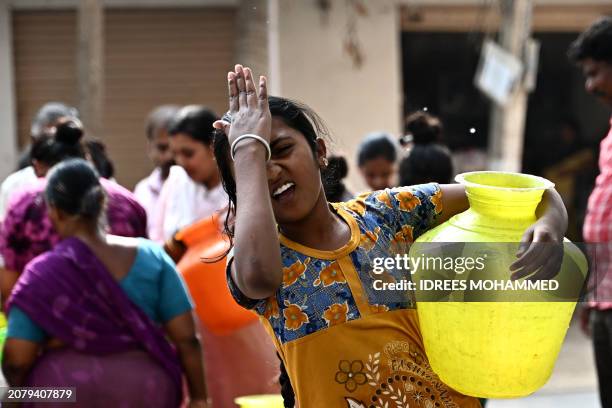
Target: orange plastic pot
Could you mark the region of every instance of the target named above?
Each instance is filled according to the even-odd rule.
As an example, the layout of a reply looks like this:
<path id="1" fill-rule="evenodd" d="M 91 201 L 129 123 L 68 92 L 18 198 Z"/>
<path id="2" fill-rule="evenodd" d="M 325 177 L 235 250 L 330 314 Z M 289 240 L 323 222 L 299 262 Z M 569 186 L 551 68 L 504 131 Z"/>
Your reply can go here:
<path id="1" fill-rule="evenodd" d="M 185 228 L 176 234 L 175 238 L 186 245 L 187 250 L 177 265 L 177 267 L 185 281 L 196 306 L 195 310 L 201 322 L 213 333 L 219 335 L 229 334 L 257 320 L 256 314 L 243 308 L 236 303 L 229 291 L 226 280 L 226 257 L 222 255 L 228 250 L 229 246 L 227 239 L 221 232 L 219 226 L 219 216 L 214 216 L 199 221 Z"/>

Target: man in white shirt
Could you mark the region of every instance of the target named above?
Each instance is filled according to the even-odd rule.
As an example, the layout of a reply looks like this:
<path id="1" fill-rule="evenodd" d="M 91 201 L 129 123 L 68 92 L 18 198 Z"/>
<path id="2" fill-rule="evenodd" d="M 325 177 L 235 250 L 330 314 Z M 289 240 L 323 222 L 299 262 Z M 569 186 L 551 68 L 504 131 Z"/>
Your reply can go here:
<path id="1" fill-rule="evenodd" d="M 65 117 L 74 117 L 78 118 L 78 110 L 63 103 L 59 102 L 49 102 L 41 107 L 34 118 L 31 125 L 30 134 L 32 141 L 43 135 L 47 131 L 54 126 L 61 119 Z M 37 179 L 33 167 L 30 165 L 9 175 L 2 183 L 0 187 L 0 223 L 4 217 L 9 203 L 14 193 L 31 184 Z"/>
<path id="2" fill-rule="evenodd" d="M 180 106 L 170 105 L 162 105 L 152 110 L 148 116 L 146 122 L 146 135 L 148 142 L 148 153 L 150 160 L 154 163 L 155 167 L 151 174 L 139 182 L 134 189 L 134 193 L 137 199 L 147 212 L 148 226 L 148 232 L 151 237 L 152 226 L 151 222 L 157 218 L 156 213 L 161 190 L 170 173 L 170 168 L 173 164 L 173 158 L 169 143 L 168 132 L 168 127 L 171 121 L 178 111 Z"/>

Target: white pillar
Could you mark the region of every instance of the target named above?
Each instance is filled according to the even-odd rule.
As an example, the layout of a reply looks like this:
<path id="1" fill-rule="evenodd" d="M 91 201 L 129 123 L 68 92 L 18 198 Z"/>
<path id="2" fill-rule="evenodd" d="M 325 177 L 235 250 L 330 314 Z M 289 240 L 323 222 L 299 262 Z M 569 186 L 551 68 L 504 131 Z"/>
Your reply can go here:
<path id="1" fill-rule="evenodd" d="M 78 73 L 79 107 L 81 117 L 88 129 L 95 137 L 102 138 L 104 98 L 104 9 L 102 0 L 80 0 L 78 10 L 78 44 L 77 55 Z"/>
<path id="2" fill-rule="evenodd" d="M 522 79 L 505 107 L 494 105 L 492 109 L 492 118 L 489 137 L 489 168 L 493 170 L 520 172 L 522 165 L 523 144 L 528 98 L 528 94 Z M 502 9 L 501 43 L 504 48 L 520 60 L 524 61 L 524 51 L 526 42 L 530 35 L 531 29 L 533 4 L 532 0 L 502 0 Z"/>
<path id="3" fill-rule="evenodd" d="M 277 96 L 280 95 L 281 74 L 280 71 L 280 44 L 279 21 L 280 15 L 279 6 L 279 0 L 268 0 L 267 10 L 268 16 L 268 37 L 268 65 L 269 85 L 268 94 Z"/>
<path id="4" fill-rule="evenodd" d="M 16 125 L 16 110 L 13 69 L 12 31 L 11 16 L 11 9 L 8 0 L 0 0 L 0 147 L 0 181 L 15 170 L 18 154 L 17 134 Z"/>

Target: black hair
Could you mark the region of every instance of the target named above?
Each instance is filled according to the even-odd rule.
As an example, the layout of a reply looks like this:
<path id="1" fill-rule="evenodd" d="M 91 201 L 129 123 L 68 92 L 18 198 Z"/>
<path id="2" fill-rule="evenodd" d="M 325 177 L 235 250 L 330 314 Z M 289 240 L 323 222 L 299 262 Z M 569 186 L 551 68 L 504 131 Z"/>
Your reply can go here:
<path id="1" fill-rule="evenodd" d="M 196 105 L 188 105 L 179 110 L 171 121 L 168 128 L 168 132 L 171 137 L 182 132 L 188 135 L 195 140 L 207 146 L 213 145 L 214 133 L 213 124 L 219 117 L 210 109 L 204 106 Z"/>
<path id="2" fill-rule="evenodd" d="M 441 121 L 436 117 L 423 111 L 418 111 L 410 114 L 406 117 L 405 128 L 406 133 L 412 136 L 412 142 L 415 144 L 425 144 L 439 142 L 442 140 L 443 128 Z"/>
<path id="3" fill-rule="evenodd" d="M 100 183 L 98 175 L 92 164 L 83 159 L 72 159 L 61 162 L 52 168 L 47 178 L 47 183 L 45 191 L 45 200 L 49 205 L 57 208 L 70 215 L 75 215 L 87 220 L 95 221 L 99 220 L 104 209 L 105 197 L 105 192 Z"/>
<path id="4" fill-rule="evenodd" d="M 341 156 L 328 156 L 328 166 L 322 170 L 325 194 L 328 201 L 333 202 L 338 202 L 342 201 L 347 192 L 346 186 L 344 185 L 343 180 L 348 174 L 348 165 L 346 159 Z"/>
<path id="5" fill-rule="evenodd" d="M 443 126 L 439 118 L 423 111 L 418 111 L 409 115 L 406 119 L 406 130 L 412 137 L 414 145 L 400 163 L 399 170 L 400 185 L 403 186 L 434 182 L 442 184 L 450 183 L 453 175 L 453 166 L 450 152 L 447 147 L 441 144 L 443 130 Z"/>
<path id="6" fill-rule="evenodd" d="M 101 177 L 108 179 L 112 178 L 114 175 L 114 165 L 107 153 L 105 144 L 101 140 L 97 139 L 92 139 L 85 141 L 85 148 L 87 151 L 94 166 Z"/>
<path id="7" fill-rule="evenodd" d="M 60 102 L 48 102 L 41 107 L 32 121 L 30 130 L 31 138 L 34 140 L 44 134 L 46 128 L 55 125 L 58 119 L 63 117 L 74 118 L 79 118 L 79 113 L 77 109 Z"/>
<path id="8" fill-rule="evenodd" d="M 403 186 L 434 182 L 442 184 L 446 184 L 451 182 L 453 173 L 453 166 L 450 152 L 445 146 L 433 143 L 434 144 L 415 145 L 410 151 L 406 157 L 401 160 L 399 170 L 400 185 Z"/>
<path id="9" fill-rule="evenodd" d="M 581 130 L 581 126 L 579 122 L 576 118 L 569 116 L 565 117 L 563 117 L 559 122 L 560 127 L 562 127 L 566 126 L 570 128 L 575 133 L 577 138 L 580 138 L 582 132 Z"/>
<path id="10" fill-rule="evenodd" d="M 289 377 L 283 360 L 281 359 L 279 354 L 277 352 L 277 356 L 280 361 L 280 369 L 279 382 L 281 386 L 281 394 L 283 398 L 284 406 L 286 408 L 295 408 L 295 396 L 291 382 Z"/>
<path id="11" fill-rule="evenodd" d="M 388 134 L 383 132 L 375 132 L 369 134 L 363 139 L 358 148 L 357 161 L 359 167 L 363 166 L 368 161 L 381 157 L 390 162 L 395 162 L 397 158 L 397 149 L 392 137 Z"/>
<path id="12" fill-rule="evenodd" d="M 581 34 L 571 45 L 568 51 L 568 55 L 571 60 L 578 63 L 588 58 L 598 61 L 602 61 L 612 63 L 612 17 L 603 17 L 597 21 Z"/>
<path id="13" fill-rule="evenodd" d="M 180 109 L 179 105 L 161 105 L 152 110 L 147 117 L 145 124 L 145 129 L 147 140 L 153 140 L 159 130 L 167 130 Z"/>
<path id="14" fill-rule="evenodd" d="M 83 129 L 81 123 L 76 119 L 69 119 L 53 128 L 36 139 L 32 144 L 30 155 L 32 160 L 36 160 L 50 167 L 68 158 L 84 158 L 85 154 L 81 140 L 83 136 Z"/>

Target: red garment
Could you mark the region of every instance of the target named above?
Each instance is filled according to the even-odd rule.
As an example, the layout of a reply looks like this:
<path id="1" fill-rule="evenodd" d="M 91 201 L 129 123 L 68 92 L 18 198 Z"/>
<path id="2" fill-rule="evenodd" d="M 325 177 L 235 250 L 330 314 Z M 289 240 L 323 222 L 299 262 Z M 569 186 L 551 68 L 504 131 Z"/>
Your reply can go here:
<path id="1" fill-rule="evenodd" d="M 592 291 L 589 306 L 601 310 L 612 309 L 612 128 L 601 144 L 599 163 L 600 173 L 596 180 L 595 187 L 589 198 L 586 216 L 583 229 L 583 234 L 585 241 L 591 244 L 590 248 L 592 264 L 591 273 Z"/>

